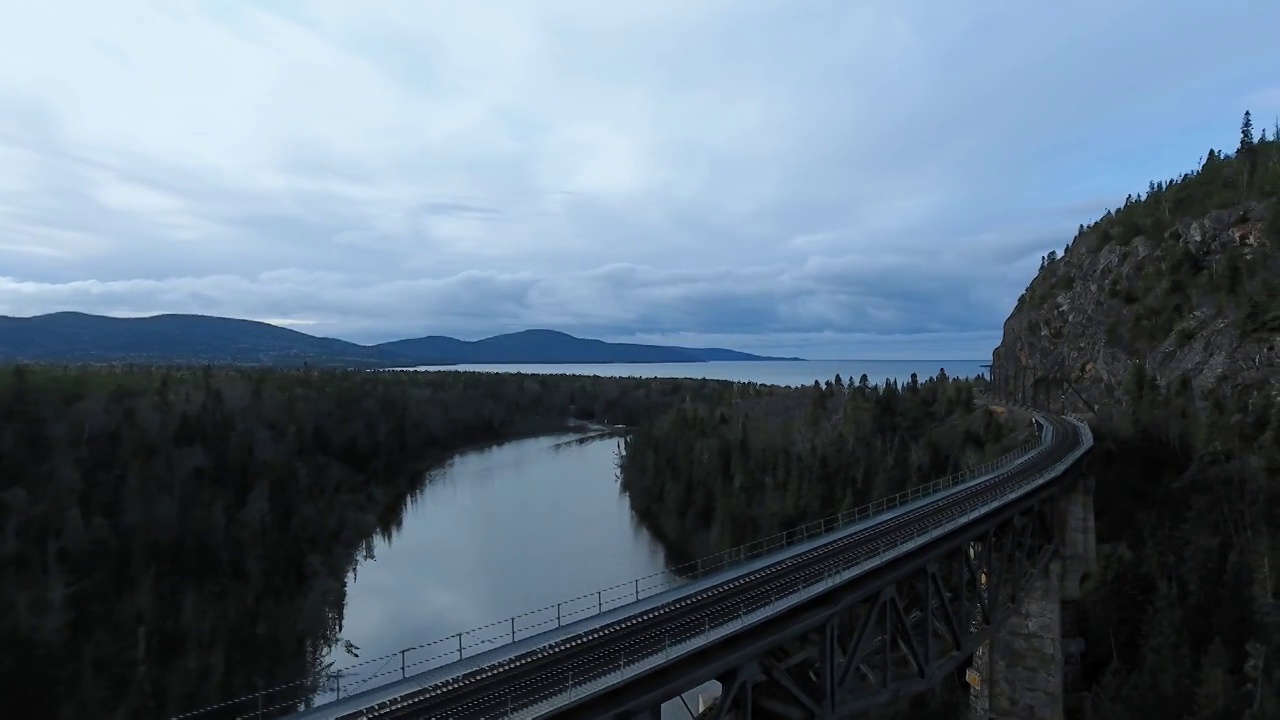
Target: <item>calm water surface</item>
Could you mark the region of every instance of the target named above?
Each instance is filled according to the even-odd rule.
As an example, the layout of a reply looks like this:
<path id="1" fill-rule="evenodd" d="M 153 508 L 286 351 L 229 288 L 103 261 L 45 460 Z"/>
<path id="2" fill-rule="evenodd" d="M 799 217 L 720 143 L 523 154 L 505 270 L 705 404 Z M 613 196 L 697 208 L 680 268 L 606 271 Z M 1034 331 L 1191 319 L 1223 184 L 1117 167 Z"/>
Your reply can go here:
<path id="1" fill-rule="evenodd" d="M 634 578 L 664 571 L 666 563 L 660 547 L 635 520 L 616 482 L 617 437 L 582 442 L 582 435 L 566 434 L 516 441 L 459 455 L 435 473 L 404 516 L 403 527 L 388 540 L 378 540 L 374 559 L 362 562 L 350 580 L 342 636 L 359 648 L 359 661 L 338 650 L 332 658 L 339 667 L 390 654 Z M 367 665 L 361 675 L 345 680 L 344 695 L 360 679 L 379 668 Z M 407 658 L 410 664 L 429 655 L 417 650 Z M 398 679 L 400 662 L 396 657 L 392 674 Z"/>
<path id="2" fill-rule="evenodd" d="M 616 480 L 617 439 L 606 438 L 584 443 L 565 442 L 583 437 L 569 434 L 513 442 L 460 455 L 436 472 L 405 514 L 403 525 L 389 540 L 377 540 L 374 559 L 362 562 L 350 582 L 342 637 L 359 648 L 359 660 L 336 650 L 331 658 L 339 668 L 429 642 L 634 578 L 664 571 L 666 561 L 659 546 L 635 520 Z M 864 372 L 873 382 L 936 374 L 941 367 L 954 377 L 980 374 L 979 361 L 934 361 L 833 361 L 604 365 L 487 365 L 429 369 L 622 376 L 708 378 L 795 386 L 830 379 L 836 374 L 855 381 Z M 399 657 L 364 666 L 360 674 L 343 679 L 343 694 L 399 678 Z M 689 718 L 678 701 L 664 706 L 663 718 Z M 410 664 L 427 656 L 419 650 L 407 656 Z M 390 673 L 358 686 L 371 673 Z"/>
<path id="3" fill-rule="evenodd" d="M 851 378 L 855 381 L 865 372 L 873 384 L 892 378 L 905 381 L 915 371 L 921 378 L 935 376 L 941 367 L 951 376 L 975 376 L 983 372 L 980 364 L 987 360 L 925 360 L 921 361 L 831 360 L 812 361 L 776 361 L 630 364 L 467 365 L 413 368 L 420 370 L 454 370 L 614 376 L 715 379 L 792 386 L 812 384 L 815 380 L 826 381 L 839 374 L 847 381 Z"/>

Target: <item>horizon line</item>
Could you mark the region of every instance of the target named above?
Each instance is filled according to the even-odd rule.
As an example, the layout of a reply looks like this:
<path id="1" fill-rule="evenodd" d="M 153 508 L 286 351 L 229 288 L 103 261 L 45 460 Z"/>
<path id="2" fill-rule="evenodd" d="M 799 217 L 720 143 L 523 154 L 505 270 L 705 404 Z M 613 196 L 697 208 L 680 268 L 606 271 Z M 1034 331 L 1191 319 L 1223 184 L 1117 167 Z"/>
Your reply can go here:
<path id="1" fill-rule="evenodd" d="M 83 310 L 55 310 L 29 315 L 14 315 L 0 314 L 0 318 L 23 319 L 30 320 L 51 315 L 64 314 L 76 314 L 115 320 L 144 320 L 168 315 L 236 320 L 264 324 L 317 338 L 336 340 L 364 347 L 372 347 L 407 340 L 418 340 L 430 337 L 445 337 L 467 343 L 473 343 L 502 336 L 540 330 L 559 333 L 581 340 L 596 340 L 612 344 L 631 344 L 680 349 L 705 350 L 723 350 L 791 362 L 974 362 L 987 358 L 949 358 L 937 360 L 919 360 L 908 358 L 871 359 L 867 358 L 807 358 L 796 355 L 790 356 L 760 355 L 765 351 L 744 351 L 729 347 L 692 347 L 649 342 L 639 342 L 633 339 L 603 340 L 598 337 L 586 337 L 548 327 L 528 327 L 523 329 L 504 332 L 474 340 L 468 340 L 448 335 L 434 335 L 410 336 L 376 342 L 349 339 L 332 335 L 313 334 L 289 326 L 296 325 L 305 327 L 325 324 L 325 321 L 267 319 L 206 314 L 197 312 L 157 312 L 150 314 L 130 314 L 124 315 L 100 314 Z M 683 364 L 678 361 L 671 361 L 667 363 L 636 363 L 641 364 Z M 704 362 L 739 362 L 724 360 Z M 496 363 L 463 363 L 468 364 L 500 364 Z M 561 364 L 584 364 L 580 363 L 556 363 Z M 766 333 L 760 337 L 770 337 Z"/>

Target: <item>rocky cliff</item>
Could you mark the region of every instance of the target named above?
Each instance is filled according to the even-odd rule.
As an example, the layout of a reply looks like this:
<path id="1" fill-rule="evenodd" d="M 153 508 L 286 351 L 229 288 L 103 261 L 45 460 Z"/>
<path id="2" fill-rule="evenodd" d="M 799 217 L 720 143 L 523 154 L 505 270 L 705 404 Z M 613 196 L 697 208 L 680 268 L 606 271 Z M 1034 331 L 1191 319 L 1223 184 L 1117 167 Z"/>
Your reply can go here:
<path id="1" fill-rule="evenodd" d="M 1202 402 L 1267 386 L 1274 390 L 1280 377 L 1280 207 L 1268 179 L 1280 176 L 1280 147 L 1264 138 L 1250 165 L 1238 157 L 1211 154 L 1199 171 L 1168 183 L 1152 184 L 1145 198 L 1128 197 L 1124 206 L 1079 232 L 1060 257 L 1050 252 L 1004 326 L 1003 339 L 993 355 L 993 379 L 1003 387 L 1071 410 L 1089 412 L 1089 405 L 1123 403 L 1123 386 L 1138 365 L 1163 386 L 1188 385 Z"/>
<path id="2" fill-rule="evenodd" d="M 1081 660 L 1074 677 L 1086 687 L 1093 717 L 1132 720 L 1146 717 L 1247 719 L 1280 717 L 1280 664 L 1271 662 L 1280 648 L 1280 522 L 1280 143 L 1263 135 L 1255 142 L 1247 113 L 1236 153 L 1209 152 L 1196 171 L 1149 187 L 1077 233 L 1060 256 L 1050 252 L 1005 324 L 1003 339 L 993 356 L 993 379 L 1001 389 L 1040 406 L 1088 412 L 1096 406 L 1095 447 L 1081 471 L 1092 480 L 1098 564 L 1084 578 L 1079 599 L 1061 611 L 1080 636 Z M 1014 671 L 1047 672 L 1046 661 L 1020 660 Z"/>

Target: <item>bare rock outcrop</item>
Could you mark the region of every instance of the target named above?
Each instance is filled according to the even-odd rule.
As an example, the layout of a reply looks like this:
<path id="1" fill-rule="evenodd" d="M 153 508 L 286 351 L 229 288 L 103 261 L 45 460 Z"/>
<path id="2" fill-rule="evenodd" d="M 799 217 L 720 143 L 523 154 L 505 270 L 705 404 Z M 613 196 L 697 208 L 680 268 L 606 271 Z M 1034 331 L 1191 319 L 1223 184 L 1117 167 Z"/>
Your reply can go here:
<path id="1" fill-rule="evenodd" d="M 1266 230 L 1268 213 L 1280 212 L 1280 207 L 1253 202 L 1175 223 L 1160 238 L 1126 237 L 1113 225 L 1100 224 L 1079 234 L 1059 258 L 1051 253 L 1005 323 L 1002 342 L 992 355 L 998 381 L 1005 385 L 1043 383 L 1044 395 L 1074 411 L 1088 411 L 1080 396 L 1094 404 L 1123 402 L 1122 386 L 1134 365 L 1141 365 L 1164 386 L 1185 378 L 1201 401 L 1246 390 L 1277 390 L 1280 368 L 1280 248 Z"/>

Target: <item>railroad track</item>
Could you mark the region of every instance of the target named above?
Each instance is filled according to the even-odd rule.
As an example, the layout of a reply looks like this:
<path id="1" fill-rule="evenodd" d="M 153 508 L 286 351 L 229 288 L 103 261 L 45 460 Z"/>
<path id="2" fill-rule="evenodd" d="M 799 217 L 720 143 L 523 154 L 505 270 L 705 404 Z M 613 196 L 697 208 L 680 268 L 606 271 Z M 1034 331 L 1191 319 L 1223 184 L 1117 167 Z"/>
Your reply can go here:
<path id="1" fill-rule="evenodd" d="M 550 709 L 572 688 L 580 688 L 579 697 L 620 674 L 619 670 L 647 658 L 666 657 L 674 648 L 767 609 L 779 600 L 851 569 L 906 541 L 986 506 L 1010 492 L 1010 487 L 1053 467 L 1078 447 L 1078 429 L 1066 420 L 1041 415 L 1053 437 L 1048 445 L 1000 474 L 959 489 L 814 548 L 636 614 L 448 678 L 370 707 L 330 717 L 340 720 L 367 718 L 420 718 L 468 720 L 483 718 L 532 717 Z"/>

